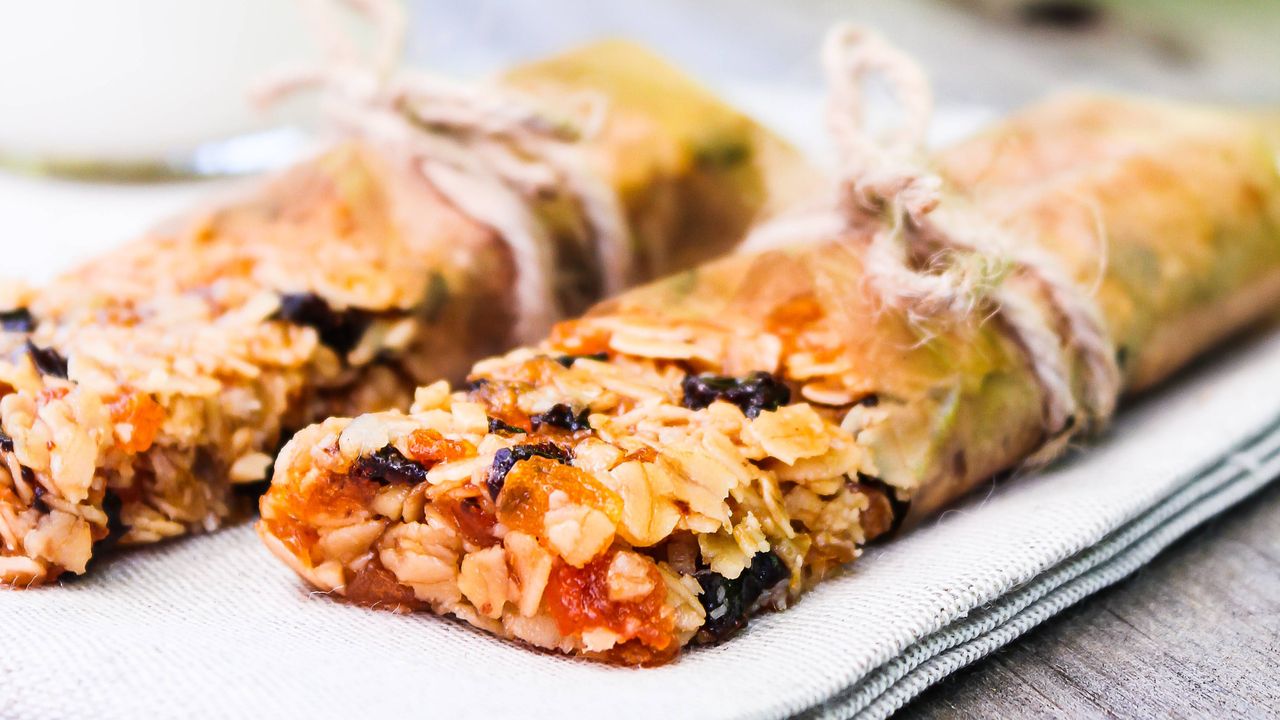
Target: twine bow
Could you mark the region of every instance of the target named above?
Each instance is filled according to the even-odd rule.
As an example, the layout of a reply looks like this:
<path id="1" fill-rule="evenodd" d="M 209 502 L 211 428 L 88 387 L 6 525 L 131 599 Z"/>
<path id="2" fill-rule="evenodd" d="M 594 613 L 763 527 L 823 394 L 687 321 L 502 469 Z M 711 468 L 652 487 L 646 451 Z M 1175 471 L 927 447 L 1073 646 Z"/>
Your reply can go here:
<path id="1" fill-rule="evenodd" d="M 1060 269 L 1058 261 L 1033 243 L 1017 242 L 1004 230 L 957 202 L 944 202 L 941 179 L 926 166 L 924 144 L 934 104 L 925 72 L 908 56 L 868 30 L 851 25 L 839 25 L 829 33 L 822 52 L 829 90 L 826 124 L 837 151 L 839 180 L 836 202 L 820 213 L 785 219 L 752 235 L 748 246 L 760 247 L 819 238 L 848 237 L 865 241 L 864 268 L 867 280 L 885 306 L 905 312 L 912 320 L 962 321 L 992 306 L 1024 350 L 1044 397 L 1045 443 L 1031 461 L 1049 460 L 1061 451 L 1076 430 L 1103 425 L 1114 410 L 1121 382 L 1114 352 L 1093 300 Z M 869 129 L 862 89 L 874 75 L 885 80 L 900 109 L 900 124 L 876 135 Z M 1078 399 L 1072 370 L 1077 359 L 1083 374 L 1083 391 Z M 1030 282 L 1019 285 L 1009 282 L 1015 275 Z M 1037 288 L 1045 302 L 1038 302 L 1030 288 Z"/>
<path id="2" fill-rule="evenodd" d="M 581 250 L 594 253 L 605 293 L 617 292 L 622 287 L 631 247 L 622 209 L 614 192 L 587 169 L 577 142 L 598 130 L 603 114 L 600 103 L 584 96 L 583 118 L 557 117 L 516 91 L 486 85 L 458 83 L 430 75 L 396 70 L 405 32 L 405 20 L 399 4 L 385 0 L 343 0 L 375 27 L 377 37 L 373 57 L 362 57 L 333 16 L 332 0 L 305 0 L 313 28 L 326 47 L 327 65 L 285 68 L 264 79 L 254 95 L 263 104 L 306 89 L 320 90 L 322 112 L 339 130 L 382 143 L 415 164 L 432 185 L 465 214 L 493 228 L 511 250 L 517 273 L 515 292 L 518 316 L 514 336 L 524 343 L 539 338 L 559 315 L 554 290 L 556 268 L 552 237 L 531 209 L 536 200 L 565 192 L 577 202 L 587 227 Z"/>

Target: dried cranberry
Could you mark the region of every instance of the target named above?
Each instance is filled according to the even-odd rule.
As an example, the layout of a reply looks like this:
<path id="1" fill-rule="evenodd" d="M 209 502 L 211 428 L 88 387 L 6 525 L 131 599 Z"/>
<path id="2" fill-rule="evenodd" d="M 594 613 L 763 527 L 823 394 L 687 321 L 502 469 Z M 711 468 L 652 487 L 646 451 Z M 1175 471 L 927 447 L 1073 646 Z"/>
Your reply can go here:
<path id="1" fill-rule="evenodd" d="M 556 362 L 566 368 L 570 368 L 577 359 L 588 359 L 603 362 L 608 360 L 608 354 L 603 352 L 597 353 L 577 355 L 570 354 L 562 355 L 556 358 Z"/>
<path id="2" fill-rule="evenodd" d="M 571 432 L 591 429 L 588 419 L 588 410 L 584 409 L 576 414 L 571 406 L 558 403 L 545 412 L 530 417 L 532 427 L 536 432 L 543 424 L 561 428 Z"/>
<path id="3" fill-rule="evenodd" d="M 280 308 L 272 318 L 315 329 L 322 343 L 341 355 L 346 355 L 358 344 L 372 320 L 372 313 L 358 309 L 335 310 L 320 296 L 307 292 L 281 295 Z"/>
<path id="4" fill-rule="evenodd" d="M 415 484 L 425 481 L 428 473 L 427 467 L 406 457 L 392 445 L 387 445 L 371 455 L 359 457 L 350 472 L 353 476 L 374 481 L 382 485 L 402 483 Z"/>
<path id="5" fill-rule="evenodd" d="M 702 590 L 698 598 L 706 612 L 706 619 L 697 636 L 697 642 L 705 644 L 719 642 L 733 635 L 747 625 L 748 616 L 759 608 L 760 602 L 790 578 L 790 571 L 777 553 L 769 552 L 755 554 L 750 565 L 735 579 L 729 579 L 710 570 L 702 570 L 694 574 Z"/>
<path id="6" fill-rule="evenodd" d="M 705 408 L 717 400 L 725 400 L 738 406 L 747 417 L 754 418 L 763 410 L 774 410 L 790 401 L 790 390 L 785 384 L 769 373 L 757 371 L 742 379 L 708 374 L 686 375 L 682 383 L 684 407 L 696 410 Z"/>
<path id="7" fill-rule="evenodd" d="M 31 332 L 35 329 L 36 323 L 34 317 L 26 307 L 21 307 L 5 311 L 0 311 L 0 329 L 9 332 Z"/>
<path id="8" fill-rule="evenodd" d="M 36 367 L 42 374 L 66 379 L 68 375 L 68 360 L 52 348 L 41 348 L 27 340 L 26 349 Z"/>
<path id="9" fill-rule="evenodd" d="M 507 423 L 497 418 L 491 417 L 488 420 L 488 431 L 491 433 L 506 435 L 517 434 L 525 434 L 526 432 L 523 428 Z"/>
<path id="10" fill-rule="evenodd" d="M 536 456 L 545 458 L 568 465 L 572 458 L 568 451 L 553 443 L 544 443 L 518 445 L 508 448 L 502 448 L 495 453 L 494 459 L 486 481 L 486 485 L 492 498 L 496 500 L 505 482 L 507 475 L 517 462 L 524 461 Z"/>

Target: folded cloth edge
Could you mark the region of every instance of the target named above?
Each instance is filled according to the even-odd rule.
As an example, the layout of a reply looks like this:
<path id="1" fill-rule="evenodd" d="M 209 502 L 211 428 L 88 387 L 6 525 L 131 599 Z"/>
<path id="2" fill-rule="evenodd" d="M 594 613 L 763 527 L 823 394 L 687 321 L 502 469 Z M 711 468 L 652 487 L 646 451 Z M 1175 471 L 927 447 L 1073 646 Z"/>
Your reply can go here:
<path id="1" fill-rule="evenodd" d="M 1123 580 L 1200 524 L 1227 510 L 1280 476 L 1280 416 L 1276 416 L 1264 429 L 1193 472 L 1171 492 L 1110 533 L 1105 539 L 1044 570 L 1039 576 L 984 606 L 972 607 L 968 613 L 903 650 L 896 657 L 811 708 L 800 712 L 797 717 L 827 720 L 850 718 L 870 720 L 888 717 L 934 684 L 991 654 L 1080 601 Z"/>

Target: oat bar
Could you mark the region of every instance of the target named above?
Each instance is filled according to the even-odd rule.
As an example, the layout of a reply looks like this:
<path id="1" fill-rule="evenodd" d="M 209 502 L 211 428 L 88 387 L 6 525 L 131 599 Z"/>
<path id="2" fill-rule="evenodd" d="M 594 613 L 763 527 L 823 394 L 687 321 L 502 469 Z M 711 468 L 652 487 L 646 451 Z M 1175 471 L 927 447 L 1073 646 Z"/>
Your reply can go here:
<path id="1" fill-rule="evenodd" d="M 559 651 L 626 664 L 664 663 L 688 645 L 730 637 L 758 610 L 782 608 L 858 555 L 868 541 L 937 509 L 995 473 L 1017 465 L 1045 444 L 1045 390 L 1034 375 L 1028 353 L 993 306 L 948 325 L 886 307 L 865 280 L 865 241 L 856 236 L 730 257 L 622 295 L 557 328 L 546 342 L 476 364 L 464 385 L 454 390 L 442 382 L 420 388 L 409 409 L 326 421 L 300 432 L 283 450 L 262 507 L 261 536 L 308 584 L 359 603 L 452 614 L 500 636 Z M 931 158 L 949 193 L 1020 229 L 1020 237 L 1052 254 L 1098 304 L 1128 391 L 1146 388 L 1280 302 L 1280 121 L 1236 113 L 1116 98 L 1073 96 L 1047 102 Z M 1081 358 L 1069 354 L 1077 394 L 1089 393 Z"/>
<path id="2" fill-rule="evenodd" d="M 509 347 L 512 326 L 522 311 L 511 289 L 523 272 L 504 237 L 483 218 L 461 211 L 391 145 L 355 137 L 241 197 L 185 219 L 70 271 L 39 290 L 6 285 L 0 295 L 0 581 L 25 586 L 84 571 L 92 556 L 107 545 L 144 543 L 215 528 L 235 510 L 237 496 L 260 493 L 282 437 L 321 418 L 408 405 L 415 385 L 440 377 L 458 377 L 472 360 Z M 631 282 L 725 250 L 776 203 L 772 176 L 806 172 L 790 148 L 649 53 L 627 43 L 605 43 L 516 69 L 504 82 L 554 107 L 586 92 L 604 101 L 604 127 L 576 147 L 601 185 L 619 197 L 636 261 L 624 270 Z M 535 197 L 531 210 L 548 237 L 557 312 L 573 312 L 602 293 L 598 253 L 573 196 L 552 191 Z"/>

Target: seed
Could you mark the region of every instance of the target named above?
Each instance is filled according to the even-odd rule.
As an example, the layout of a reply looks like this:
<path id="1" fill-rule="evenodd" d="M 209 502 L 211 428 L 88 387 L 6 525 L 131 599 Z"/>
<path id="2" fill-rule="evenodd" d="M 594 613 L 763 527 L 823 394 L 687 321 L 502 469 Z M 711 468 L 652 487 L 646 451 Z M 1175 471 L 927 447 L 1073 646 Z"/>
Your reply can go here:
<path id="1" fill-rule="evenodd" d="M 496 500 L 505 482 L 507 475 L 517 462 L 524 461 L 536 456 L 545 458 L 568 465 L 572 457 L 567 451 L 554 443 L 545 442 L 543 443 L 518 445 L 508 448 L 502 448 L 495 453 L 494 459 L 486 481 L 486 485 L 492 498 Z"/>
<path id="2" fill-rule="evenodd" d="M 386 445 L 371 456 L 361 456 L 352 467 L 351 475 L 373 481 L 382 485 L 403 483 L 416 484 L 426 480 L 428 468 L 422 464 L 407 458 L 392 445 Z"/>
<path id="3" fill-rule="evenodd" d="M 756 371 L 742 379 L 710 374 L 686 375 L 682 382 L 683 403 L 688 409 L 701 410 L 717 400 L 724 400 L 737 405 L 749 419 L 757 417 L 762 410 L 774 410 L 790 401 L 790 390 L 785 384 L 770 373 Z"/>

